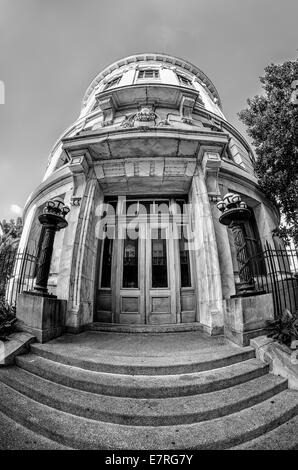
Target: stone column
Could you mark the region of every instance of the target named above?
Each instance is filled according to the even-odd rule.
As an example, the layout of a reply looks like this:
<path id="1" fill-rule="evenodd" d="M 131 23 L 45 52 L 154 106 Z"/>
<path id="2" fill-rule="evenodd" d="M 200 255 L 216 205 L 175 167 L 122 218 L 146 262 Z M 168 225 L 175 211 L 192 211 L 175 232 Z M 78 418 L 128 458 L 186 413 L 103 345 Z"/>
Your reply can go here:
<path id="1" fill-rule="evenodd" d="M 212 216 L 206 184 L 202 168 L 199 168 L 193 178 L 190 193 L 192 220 L 193 224 L 194 246 L 193 244 L 195 262 L 196 278 L 197 304 L 197 319 L 204 327 L 209 334 L 218 334 L 223 332 L 223 322 L 224 304 L 222 295 L 221 278 L 219 263 L 218 252 Z"/>

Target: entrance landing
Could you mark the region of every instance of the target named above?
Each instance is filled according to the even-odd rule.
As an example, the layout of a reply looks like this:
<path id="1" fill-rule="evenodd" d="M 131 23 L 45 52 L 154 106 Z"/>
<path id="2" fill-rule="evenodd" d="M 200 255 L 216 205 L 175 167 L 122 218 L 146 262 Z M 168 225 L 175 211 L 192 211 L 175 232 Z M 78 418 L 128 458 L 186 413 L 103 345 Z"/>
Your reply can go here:
<path id="1" fill-rule="evenodd" d="M 240 355 L 250 353 L 252 358 L 255 354 L 252 348 L 242 348 L 231 343 L 222 336 L 211 337 L 199 331 L 172 333 L 148 334 L 137 334 L 93 331 L 88 331 L 77 335 L 67 334 L 45 344 L 33 344 L 31 348 L 35 353 L 52 360 L 86 369 L 105 372 L 143 374 L 184 373 L 194 370 L 205 370 L 220 367 L 225 363 L 233 363 L 239 360 Z"/>

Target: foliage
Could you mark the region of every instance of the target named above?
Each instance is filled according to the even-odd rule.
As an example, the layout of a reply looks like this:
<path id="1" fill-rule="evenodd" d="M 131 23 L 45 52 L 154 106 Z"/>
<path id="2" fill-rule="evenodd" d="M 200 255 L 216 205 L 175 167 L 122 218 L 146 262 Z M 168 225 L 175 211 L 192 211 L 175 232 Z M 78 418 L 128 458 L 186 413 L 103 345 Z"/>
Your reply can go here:
<path id="1" fill-rule="evenodd" d="M 19 240 L 21 235 L 22 229 L 22 219 L 20 218 L 15 219 L 17 220 L 11 219 L 8 223 L 4 218 L 0 224 L 0 252 L 8 246 L 13 245 Z"/>
<path id="2" fill-rule="evenodd" d="M 248 108 L 239 113 L 240 120 L 247 126 L 248 135 L 252 137 L 257 157 L 255 168 L 260 187 L 270 200 L 278 205 L 285 220 L 285 225 L 280 226 L 279 235 L 285 239 L 293 238 L 296 245 L 298 245 L 298 106 L 291 103 L 291 97 L 293 90 L 291 86 L 294 80 L 298 80 L 298 60 L 287 61 L 282 64 L 271 64 L 265 68 L 265 75 L 260 80 L 264 93 L 247 100 Z"/>
<path id="3" fill-rule="evenodd" d="M 15 321 L 16 323 L 15 307 L 8 305 L 1 297 L 0 299 L 0 340 L 3 341 L 7 340 L 8 338 L 7 336 L 14 331 Z"/>
<path id="4" fill-rule="evenodd" d="M 270 331 L 269 332 L 268 337 L 271 337 L 279 342 L 288 346 L 290 346 L 293 340 L 298 340 L 298 315 L 293 315 L 290 311 L 286 309 L 283 314 L 278 320 L 268 323 Z"/>
<path id="5" fill-rule="evenodd" d="M 22 219 L 18 218 L 16 221 L 12 219 L 9 223 L 4 219 L 0 224 L 0 297 L 5 295 L 5 291 L 7 282 L 11 276 L 13 269 L 15 257 L 17 250 L 22 229 Z"/>

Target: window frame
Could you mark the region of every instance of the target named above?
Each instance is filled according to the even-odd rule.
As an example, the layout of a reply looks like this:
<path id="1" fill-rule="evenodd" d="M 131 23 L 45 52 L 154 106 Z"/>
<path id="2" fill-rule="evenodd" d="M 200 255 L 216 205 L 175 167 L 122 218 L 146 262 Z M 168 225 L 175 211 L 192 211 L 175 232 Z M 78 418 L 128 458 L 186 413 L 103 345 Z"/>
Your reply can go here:
<path id="1" fill-rule="evenodd" d="M 141 68 L 137 70 L 137 75 L 136 79 L 137 81 L 150 80 L 160 80 L 160 69 L 158 68 Z M 153 74 L 153 76 L 146 76 L 146 72 L 152 72 Z M 140 75 L 142 72 L 144 76 L 140 77 Z M 156 75 L 157 73 L 157 77 Z"/>
<path id="2" fill-rule="evenodd" d="M 178 81 L 180 85 L 188 87 L 193 88 L 193 85 L 192 80 L 183 74 L 176 71 L 176 76 Z M 187 84 L 182 81 L 184 80 L 188 82 Z"/>

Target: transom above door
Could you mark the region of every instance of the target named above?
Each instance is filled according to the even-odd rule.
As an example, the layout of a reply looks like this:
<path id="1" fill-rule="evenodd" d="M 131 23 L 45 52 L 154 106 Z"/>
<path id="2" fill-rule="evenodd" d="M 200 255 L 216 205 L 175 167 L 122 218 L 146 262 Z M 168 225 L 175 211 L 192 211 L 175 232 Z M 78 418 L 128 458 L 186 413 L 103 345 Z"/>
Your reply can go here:
<path id="1" fill-rule="evenodd" d="M 148 201 L 150 200 L 126 201 L 126 214 L 124 218 L 120 199 L 117 205 L 115 222 L 111 224 L 111 219 L 107 214 L 105 230 L 114 236 L 114 238 L 106 237 L 101 245 L 100 273 L 96 320 L 124 324 L 162 324 L 179 323 L 183 321 L 195 321 L 195 298 L 192 283 L 192 265 L 190 253 L 184 248 L 187 244 L 182 231 L 188 229 L 184 218 L 178 217 L 177 213 L 170 213 L 171 200 Z M 176 203 L 176 209 L 181 207 L 182 200 Z M 183 236 L 177 237 L 178 231 L 182 232 Z"/>

